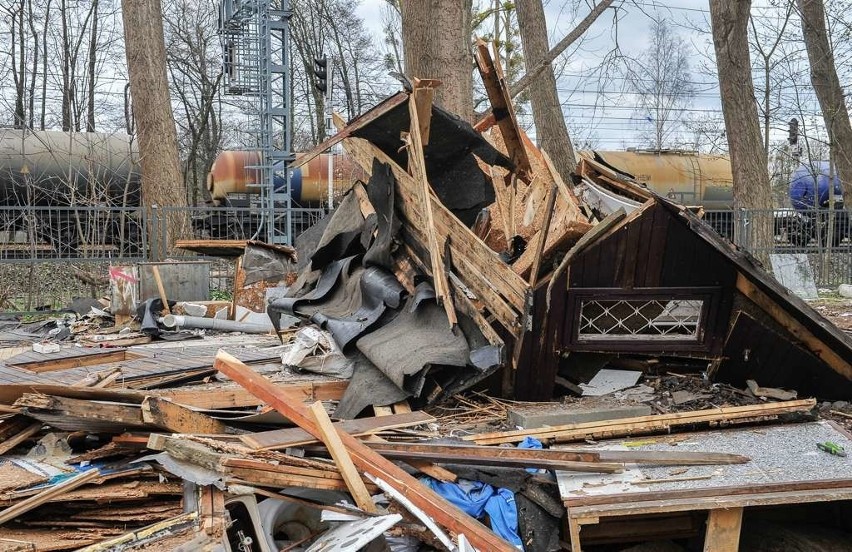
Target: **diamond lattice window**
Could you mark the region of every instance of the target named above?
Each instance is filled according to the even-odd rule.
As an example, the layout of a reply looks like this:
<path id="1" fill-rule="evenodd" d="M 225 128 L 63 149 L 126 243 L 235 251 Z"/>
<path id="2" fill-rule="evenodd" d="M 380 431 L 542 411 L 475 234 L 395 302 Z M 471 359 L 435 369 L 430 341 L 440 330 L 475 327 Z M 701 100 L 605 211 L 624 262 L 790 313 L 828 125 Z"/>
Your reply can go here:
<path id="1" fill-rule="evenodd" d="M 631 299 L 603 300 L 583 299 L 581 303 L 578 338 L 582 341 L 639 339 L 644 340 L 662 340 L 695 341 L 700 339 L 701 318 L 704 301 L 700 299 Z"/>

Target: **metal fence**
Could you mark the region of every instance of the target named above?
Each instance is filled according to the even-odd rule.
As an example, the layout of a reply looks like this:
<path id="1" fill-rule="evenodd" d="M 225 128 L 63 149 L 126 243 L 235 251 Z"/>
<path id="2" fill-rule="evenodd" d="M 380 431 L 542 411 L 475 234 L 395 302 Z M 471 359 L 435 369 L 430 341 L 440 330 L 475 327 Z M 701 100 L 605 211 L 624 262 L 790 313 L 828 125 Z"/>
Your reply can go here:
<path id="1" fill-rule="evenodd" d="M 707 211 L 703 218 L 723 236 L 745 250 L 760 258 L 772 254 L 804 254 L 813 270 L 816 285 L 821 288 L 836 288 L 839 284 L 852 283 L 852 237 L 849 213 L 843 210 L 798 210 L 784 208 L 769 210 Z M 760 233 L 771 235 L 771 240 L 758 240 Z"/>
<path id="2" fill-rule="evenodd" d="M 166 237 L 169 233 L 169 225 L 180 220 L 191 227 L 189 239 L 250 239 L 264 236 L 263 228 L 266 222 L 262 213 L 251 207 L 190 207 L 186 208 L 162 207 L 146 211 L 140 208 L 125 208 L 89 206 L 63 207 L 30 206 L 26 207 L 0 207 L 0 261 L 24 263 L 54 261 L 106 260 L 110 261 L 133 262 L 193 255 L 186 251 L 170 249 Z M 296 208 L 292 210 L 291 222 L 293 235 L 298 235 L 325 215 L 325 209 Z M 273 223 L 285 224 L 284 218 Z"/>

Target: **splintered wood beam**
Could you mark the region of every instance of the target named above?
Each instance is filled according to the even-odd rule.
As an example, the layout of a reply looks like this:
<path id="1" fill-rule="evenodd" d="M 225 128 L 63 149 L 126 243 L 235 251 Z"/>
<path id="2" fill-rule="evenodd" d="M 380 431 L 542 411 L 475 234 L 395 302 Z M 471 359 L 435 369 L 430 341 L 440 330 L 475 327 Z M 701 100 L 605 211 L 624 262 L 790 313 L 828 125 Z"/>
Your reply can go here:
<path id="1" fill-rule="evenodd" d="M 477 65 L 485 87 L 496 123 L 499 127 L 510 158 L 515 166 L 515 171 L 520 178 L 528 183 L 532 181 L 532 170 L 529 158 L 523 143 L 509 92 L 500 62 L 492 57 L 487 43 L 478 38 L 475 54 Z"/>
<path id="2" fill-rule="evenodd" d="M 339 436 L 357 468 L 386 482 L 439 523 L 456 534 L 465 534 L 472 544 L 480 550 L 492 552 L 514 552 L 515 548 L 477 521 L 447 501 L 396 465 L 348 434 L 340 431 Z M 217 354 L 214 367 L 241 385 L 318 439 L 322 439 L 322 433 L 307 408 L 303 404 L 291 402 L 268 380 L 228 353 L 221 351 Z"/>
<path id="3" fill-rule="evenodd" d="M 437 300 L 444 307 L 450 326 L 455 327 L 458 321 L 450 291 L 447 273 L 442 255 L 441 243 L 449 237 L 443 236 L 439 242 L 433 211 L 433 207 L 431 197 L 432 191 L 428 181 L 423 150 L 423 141 L 420 132 L 420 110 L 425 108 L 417 108 L 416 88 L 409 101 L 409 111 L 411 122 L 408 137 L 409 169 L 418 185 L 417 190 L 422 211 L 426 219 L 426 230 L 433 279 Z M 431 113 L 431 95 L 423 94 L 420 99 L 423 104 L 429 100 L 429 113 Z"/>
<path id="4" fill-rule="evenodd" d="M 378 513 L 378 509 L 372 499 L 363 481 L 338 433 L 338 429 L 334 427 L 322 403 L 318 401 L 311 405 L 310 411 L 314 418 L 322 440 L 336 464 L 357 506 L 367 513 Z"/>
<path id="5" fill-rule="evenodd" d="M 568 215 L 570 219 L 587 221 L 580 208 L 580 201 L 571 189 L 567 185 L 564 181 L 553 163 L 551 158 L 546 151 L 540 149 L 541 158 L 545 163 L 550 177 L 556 185 L 560 193 L 565 200 L 568 206 L 569 213 Z"/>
<path id="6" fill-rule="evenodd" d="M 193 410 L 159 397 L 148 397 L 141 403 L 143 421 L 169 431 L 176 433 L 210 435 L 234 433 L 234 430 L 222 422 L 204 414 Z"/>
<path id="7" fill-rule="evenodd" d="M 814 335 L 811 331 L 779 305 L 741 273 L 738 273 L 736 286 L 738 291 L 743 294 L 803 344 L 805 348 L 828 365 L 836 372 L 852 380 L 852 365 L 841 357 L 827 344 Z"/>
<path id="8" fill-rule="evenodd" d="M 417 106 L 418 122 L 422 144 L 425 146 L 429 144 L 431 123 L 432 107 L 434 96 L 434 90 L 443 83 L 439 80 L 433 79 L 422 79 L 414 78 L 412 96 Z"/>

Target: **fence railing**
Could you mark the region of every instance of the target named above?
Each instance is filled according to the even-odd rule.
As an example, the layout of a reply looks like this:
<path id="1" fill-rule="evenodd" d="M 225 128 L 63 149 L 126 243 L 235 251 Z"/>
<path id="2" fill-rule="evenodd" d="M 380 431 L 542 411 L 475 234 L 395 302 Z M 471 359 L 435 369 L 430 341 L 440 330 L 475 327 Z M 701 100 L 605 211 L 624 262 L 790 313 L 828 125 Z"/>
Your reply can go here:
<path id="1" fill-rule="evenodd" d="M 30 206 L 26 207 L 0 207 L 0 261 L 16 262 L 104 260 L 133 262 L 191 255 L 187 251 L 169 249 L 167 238 L 170 221 L 185 220 L 190 228 L 188 239 L 264 239 L 266 220 L 260 211 L 251 207 L 191 207 L 185 208 L 163 207 L 150 209 L 85 206 L 74 207 Z M 325 215 L 325 209 L 293 208 L 289 222 L 292 235 L 298 235 Z M 273 220 L 280 234 L 287 220 L 284 216 Z"/>
<path id="2" fill-rule="evenodd" d="M 836 288 L 839 284 L 852 282 L 852 226 L 848 212 L 843 210 L 797 210 L 786 208 L 769 210 L 709 211 L 704 214 L 704 219 L 723 236 L 742 248 L 759 257 L 771 254 L 802 254 L 806 256 L 813 271 L 817 286 L 823 288 Z M 759 239 L 761 234 L 772 239 Z"/>
<path id="3" fill-rule="evenodd" d="M 192 255 L 187 251 L 169 249 L 166 237 L 173 220 L 188 221 L 191 239 L 264 239 L 267 221 L 261 211 L 252 207 L 162 207 L 151 209 L 90 206 L 60 207 L 30 206 L 26 207 L 0 207 L 0 261 L 15 262 L 102 260 L 134 262 Z M 800 253 L 806 255 L 813 269 L 818 287 L 832 287 L 852 281 L 852 224 L 846 211 L 775 209 L 740 211 L 706 211 L 703 218 L 723 236 L 757 256 L 772 253 Z M 291 235 L 297 236 L 325 215 L 325 209 L 293 208 L 290 216 Z M 287 217 L 275 217 L 278 233 L 283 233 Z M 761 232 L 772 237 L 768 240 L 757 239 Z"/>

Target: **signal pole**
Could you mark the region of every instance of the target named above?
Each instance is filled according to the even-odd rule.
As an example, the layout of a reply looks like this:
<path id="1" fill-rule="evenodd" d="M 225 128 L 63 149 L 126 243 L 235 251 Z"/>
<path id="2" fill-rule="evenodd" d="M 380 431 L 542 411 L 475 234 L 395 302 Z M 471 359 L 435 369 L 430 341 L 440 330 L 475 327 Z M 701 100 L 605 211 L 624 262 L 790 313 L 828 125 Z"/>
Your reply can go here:
<path id="1" fill-rule="evenodd" d="M 328 66 L 328 58 L 324 55 L 314 59 L 314 73 L 317 80 L 316 85 L 317 89 L 324 95 L 325 101 L 325 115 L 326 138 L 330 137 L 333 131 L 332 114 L 333 91 L 334 57 L 331 58 L 331 67 Z M 333 174 L 333 148 L 329 148 L 327 156 L 328 184 L 327 192 L 328 196 L 328 210 L 330 211 L 334 209 L 333 198 L 333 182 L 334 178 Z"/>

